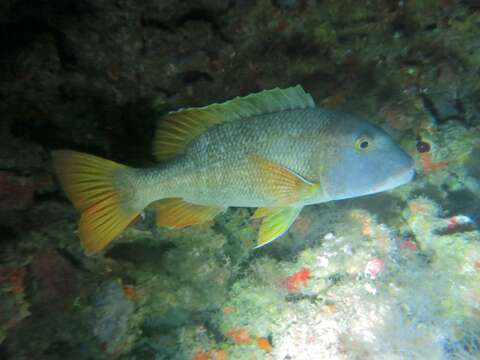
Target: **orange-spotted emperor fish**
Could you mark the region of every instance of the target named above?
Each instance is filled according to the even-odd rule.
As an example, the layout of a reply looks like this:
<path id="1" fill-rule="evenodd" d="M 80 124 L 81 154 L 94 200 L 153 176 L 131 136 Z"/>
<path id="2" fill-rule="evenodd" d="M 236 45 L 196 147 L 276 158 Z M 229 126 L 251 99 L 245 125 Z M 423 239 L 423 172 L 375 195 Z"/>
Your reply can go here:
<path id="1" fill-rule="evenodd" d="M 181 228 L 209 221 L 229 207 L 246 207 L 257 208 L 252 218 L 262 219 L 259 230 L 257 247 L 261 247 L 284 234 L 296 219 L 304 206 L 336 200 L 356 197 L 388 190 L 409 182 L 414 176 L 414 161 L 382 129 L 357 116 L 323 108 L 316 107 L 313 98 L 300 85 L 284 89 L 276 88 L 204 107 L 187 108 L 168 113 L 159 123 L 154 142 L 154 154 L 159 161 L 158 165 L 150 168 L 133 168 L 95 156 L 68 150 L 53 151 L 53 165 L 66 194 L 80 211 L 79 234 L 81 242 L 87 254 L 93 254 L 102 250 L 116 237 L 150 204 L 155 205 L 157 226 L 172 228 Z"/>

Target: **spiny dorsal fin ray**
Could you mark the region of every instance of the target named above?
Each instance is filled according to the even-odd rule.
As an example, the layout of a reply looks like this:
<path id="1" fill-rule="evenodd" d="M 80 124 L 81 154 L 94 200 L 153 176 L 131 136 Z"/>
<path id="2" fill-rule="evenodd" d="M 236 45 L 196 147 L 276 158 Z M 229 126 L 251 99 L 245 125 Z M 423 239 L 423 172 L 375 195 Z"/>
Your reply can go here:
<path id="1" fill-rule="evenodd" d="M 248 117 L 287 110 L 313 108 L 315 104 L 311 96 L 302 89 L 301 85 L 284 89 L 277 88 L 268 90 L 242 97 L 237 97 L 223 103 L 217 103 L 204 107 L 182 109 L 168 114 L 160 122 L 155 135 L 154 146 L 154 154 L 159 161 L 171 158 L 181 153 L 190 142 L 213 126 L 225 122 L 229 122 Z"/>

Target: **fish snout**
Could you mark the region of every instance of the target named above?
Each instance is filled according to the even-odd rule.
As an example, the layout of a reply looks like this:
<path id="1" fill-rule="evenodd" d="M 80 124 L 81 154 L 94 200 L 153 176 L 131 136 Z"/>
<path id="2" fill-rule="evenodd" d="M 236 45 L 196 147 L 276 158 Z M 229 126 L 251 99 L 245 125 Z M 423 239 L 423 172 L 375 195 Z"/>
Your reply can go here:
<path id="1" fill-rule="evenodd" d="M 408 154 L 408 159 L 406 162 L 406 166 L 401 169 L 394 177 L 397 180 L 398 184 L 397 186 L 402 185 L 411 181 L 416 177 L 415 161 Z"/>
<path id="2" fill-rule="evenodd" d="M 374 187 L 374 193 L 392 189 L 410 182 L 415 178 L 416 174 L 416 170 L 414 164 L 413 158 L 408 157 L 408 160 L 404 163 L 406 164 L 395 171 L 383 181 L 381 181 L 378 185 Z"/>

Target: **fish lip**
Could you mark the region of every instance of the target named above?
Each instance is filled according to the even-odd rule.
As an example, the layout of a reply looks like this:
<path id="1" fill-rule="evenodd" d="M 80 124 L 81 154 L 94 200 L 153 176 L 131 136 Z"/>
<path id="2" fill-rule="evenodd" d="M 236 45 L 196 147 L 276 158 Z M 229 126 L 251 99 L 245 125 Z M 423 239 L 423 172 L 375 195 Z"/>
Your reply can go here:
<path id="1" fill-rule="evenodd" d="M 415 178 L 416 174 L 415 163 L 413 159 L 408 155 L 407 154 L 408 160 L 408 166 L 404 168 L 393 175 L 392 179 L 399 181 L 397 186 L 399 186 L 407 183 L 411 181 Z"/>
<path id="2" fill-rule="evenodd" d="M 393 179 L 400 180 L 399 184 L 396 186 L 399 186 L 408 183 L 414 179 L 417 173 L 414 166 L 412 166 L 405 170 L 399 171 L 393 178 Z"/>
<path id="3" fill-rule="evenodd" d="M 405 184 L 411 181 L 415 178 L 416 174 L 416 170 L 413 166 L 405 170 L 400 171 L 392 178 L 398 181 L 398 185 L 396 186 L 400 186 Z"/>
<path id="4" fill-rule="evenodd" d="M 405 175 L 404 175 L 406 179 L 405 183 L 407 183 L 413 180 L 416 176 L 416 172 L 415 168 L 410 168 L 410 169 L 406 171 Z M 402 176 L 401 174 L 400 177 Z M 402 184 L 404 184 L 403 182 Z"/>
<path id="5" fill-rule="evenodd" d="M 413 180 L 416 175 L 416 171 L 414 165 L 404 170 L 399 171 L 390 178 L 386 180 L 380 184 L 375 188 L 373 193 L 379 193 L 377 192 L 387 191 L 406 184 Z"/>

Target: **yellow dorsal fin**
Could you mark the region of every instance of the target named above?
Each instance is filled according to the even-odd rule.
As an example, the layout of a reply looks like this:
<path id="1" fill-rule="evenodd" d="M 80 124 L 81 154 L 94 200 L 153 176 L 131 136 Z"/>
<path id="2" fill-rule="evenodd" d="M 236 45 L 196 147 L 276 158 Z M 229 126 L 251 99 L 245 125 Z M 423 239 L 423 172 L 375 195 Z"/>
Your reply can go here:
<path id="1" fill-rule="evenodd" d="M 263 216 L 265 216 L 260 226 L 256 248 L 261 247 L 276 239 L 286 233 L 301 211 L 303 207 L 287 207 L 283 208 L 275 208 L 264 210 Z"/>
<path id="2" fill-rule="evenodd" d="M 154 146 L 154 154 L 159 161 L 171 158 L 182 152 L 190 142 L 213 126 L 225 122 L 232 121 L 253 116 L 293 109 L 314 108 L 315 104 L 311 96 L 302 89 L 301 85 L 284 89 L 277 88 L 268 90 L 242 97 L 238 97 L 223 103 L 218 103 L 203 107 L 182 109 L 168 114 L 160 122 L 155 135 Z"/>
<path id="3" fill-rule="evenodd" d="M 266 193 L 270 195 L 272 204 L 276 207 L 294 204 L 313 196 L 320 186 L 320 183 L 312 183 L 293 171 L 273 161 L 268 160 L 258 156 L 252 156 L 251 160 L 258 169 L 259 172 L 258 177 L 260 180 L 259 184 Z M 260 217 L 256 212 L 254 216 Z"/>
<path id="4" fill-rule="evenodd" d="M 181 228 L 210 221 L 221 212 L 225 211 L 225 208 L 203 206 L 190 203 L 178 198 L 168 198 L 156 202 L 156 213 L 157 225 L 161 227 L 176 228 Z"/>

